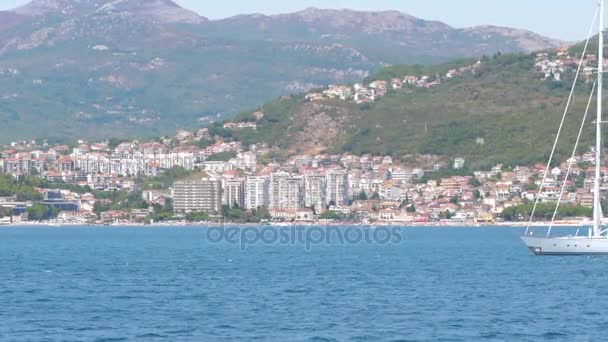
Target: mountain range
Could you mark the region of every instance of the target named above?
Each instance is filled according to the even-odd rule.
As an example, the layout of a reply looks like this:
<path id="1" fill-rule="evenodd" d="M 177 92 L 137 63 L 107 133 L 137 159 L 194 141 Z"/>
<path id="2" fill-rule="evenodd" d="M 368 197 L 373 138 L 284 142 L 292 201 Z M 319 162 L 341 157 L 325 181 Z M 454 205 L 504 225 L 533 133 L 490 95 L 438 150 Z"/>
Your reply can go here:
<path id="1" fill-rule="evenodd" d="M 210 20 L 169 0 L 36 0 L 10 11 L 0 12 L 0 143 L 13 139 L 44 138 L 59 140 L 79 138 L 150 136 L 172 132 L 179 128 L 205 125 L 215 120 L 221 120 L 280 96 L 301 92 L 330 84 L 357 82 L 388 65 L 404 63 L 441 63 L 455 58 L 488 55 L 498 52 L 527 52 L 552 48 L 564 43 L 523 30 L 488 26 L 460 29 L 440 22 L 423 20 L 397 11 L 378 12 L 308 9 L 295 13 L 269 16 L 258 14 L 242 15 L 220 20 Z"/>

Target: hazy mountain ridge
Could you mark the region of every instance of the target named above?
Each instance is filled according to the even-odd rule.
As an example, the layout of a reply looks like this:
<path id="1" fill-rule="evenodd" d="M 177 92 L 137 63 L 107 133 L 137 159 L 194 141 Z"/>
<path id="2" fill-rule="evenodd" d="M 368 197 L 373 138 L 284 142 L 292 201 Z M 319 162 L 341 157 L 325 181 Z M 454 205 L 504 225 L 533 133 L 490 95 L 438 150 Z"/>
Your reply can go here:
<path id="1" fill-rule="evenodd" d="M 33 16 L 56 15 L 72 16 L 76 15 L 83 16 L 99 13 L 111 13 L 124 15 L 141 16 L 146 16 L 150 19 L 156 20 L 167 23 L 176 23 L 174 22 L 196 24 L 207 20 L 194 12 L 184 9 L 174 2 L 169 0 L 75 0 L 35 0 L 25 5 L 17 8 L 13 11 L 19 15 Z"/>
<path id="2" fill-rule="evenodd" d="M 63 138 L 77 134 L 98 136 L 153 135 L 171 131 L 180 127 L 204 124 L 260 104 L 275 97 L 326 85 L 357 82 L 383 66 L 403 62 L 432 63 L 464 56 L 490 54 L 496 51 L 525 51 L 559 45 L 555 41 L 525 31 L 499 28 L 454 29 L 443 23 L 422 20 L 396 11 L 372 12 L 309 9 L 295 13 L 270 16 L 258 15 L 243 15 L 221 20 L 210 21 L 168 0 L 36 0 L 13 11 L 0 12 L 0 81 L 0 134 L 3 139 L 49 136 Z M 43 121 L 51 130 L 36 124 Z"/>
<path id="3" fill-rule="evenodd" d="M 332 10 L 309 8 L 299 12 L 267 16 L 262 14 L 242 15 L 207 23 L 211 26 L 242 26 L 247 28 L 247 35 L 258 34 L 274 39 L 289 39 L 289 34 L 300 33 L 306 39 L 343 40 L 355 39 L 365 36 L 381 39 L 395 48 L 424 47 L 433 53 L 442 52 L 438 55 L 461 55 L 473 46 L 475 53 L 490 54 L 498 50 L 491 45 L 504 44 L 502 52 L 529 52 L 562 46 L 565 42 L 542 36 L 527 30 L 487 25 L 467 28 L 455 28 L 438 21 L 428 21 L 397 11 L 365 12 L 350 10 Z"/>

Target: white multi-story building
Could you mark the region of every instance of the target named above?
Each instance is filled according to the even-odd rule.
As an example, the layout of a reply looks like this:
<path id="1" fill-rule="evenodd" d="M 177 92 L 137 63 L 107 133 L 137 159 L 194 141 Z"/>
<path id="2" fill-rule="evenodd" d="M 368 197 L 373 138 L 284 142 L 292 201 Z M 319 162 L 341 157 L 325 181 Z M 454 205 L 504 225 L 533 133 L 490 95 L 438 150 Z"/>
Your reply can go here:
<path id="1" fill-rule="evenodd" d="M 409 171 L 402 169 L 397 168 L 392 170 L 391 174 L 391 178 L 398 181 L 407 182 L 412 178 L 411 174 Z"/>
<path id="2" fill-rule="evenodd" d="M 235 160 L 235 168 L 238 169 L 249 170 L 255 172 L 256 170 L 257 162 L 257 158 L 255 153 L 251 152 L 243 152 L 245 153 L 240 153 L 238 154 L 236 159 Z"/>
<path id="3" fill-rule="evenodd" d="M 232 208 L 237 206 L 242 209 L 245 205 L 245 180 L 236 178 L 238 179 L 223 179 L 222 203 L 231 207 Z"/>
<path id="4" fill-rule="evenodd" d="M 203 169 L 206 171 L 217 173 L 222 173 L 226 171 L 230 171 L 233 170 L 233 166 L 231 163 L 224 161 L 206 161 L 201 165 L 203 165 Z"/>
<path id="5" fill-rule="evenodd" d="M 326 205 L 325 194 L 326 187 L 325 182 L 325 177 L 322 175 L 312 174 L 314 175 L 306 175 L 304 178 L 304 190 L 305 188 L 304 203 L 305 207 L 310 208 L 314 208 L 318 213 L 324 211 Z"/>
<path id="6" fill-rule="evenodd" d="M 188 213 L 198 211 L 212 213 L 221 211 L 222 194 L 221 181 L 215 178 L 204 178 L 197 181 L 184 181 L 176 182 L 173 189 L 174 209 L 175 213 Z"/>
<path id="7" fill-rule="evenodd" d="M 346 170 L 329 170 L 326 176 L 326 202 L 329 206 L 333 204 L 339 207 L 348 205 L 349 196 L 348 193 L 348 178 Z"/>
<path id="8" fill-rule="evenodd" d="M 460 169 L 464 168 L 465 164 L 465 159 L 459 157 L 454 160 L 453 167 L 455 169 Z"/>
<path id="9" fill-rule="evenodd" d="M 279 203 L 279 209 L 301 209 L 304 205 L 304 199 L 303 178 L 290 178 L 281 182 L 280 198 Z"/>
<path id="10" fill-rule="evenodd" d="M 79 153 L 73 155 L 74 161 L 74 168 L 86 174 L 108 174 L 126 177 L 136 176 L 142 174 L 149 176 L 154 176 L 162 169 L 170 169 L 174 167 L 182 167 L 188 170 L 192 170 L 195 168 L 196 156 L 190 152 L 183 152 L 163 154 L 157 153 L 145 153 L 137 151 L 127 151 L 115 152 L 110 156 L 103 153 Z M 154 164 L 154 167 L 149 167 Z"/>
<path id="11" fill-rule="evenodd" d="M 270 175 L 269 186 L 269 200 L 270 198 L 269 208 L 280 208 L 280 194 L 281 186 L 282 182 L 290 177 L 290 174 L 285 172 L 275 172 Z"/>
<path id="12" fill-rule="evenodd" d="M 292 177 L 287 173 L 282 172 L 272 173 L 270 180 L 270 208 L 277 209 L 298 209 L 303 207 L 304 203 L 303 179 L 298 177 Z"/>
<path id="13" fill-rule="evenodd" d="M 269 181 L 268 177 L 248 177 L 245 182 L 245 208 L 249 210 L 256 209 L 262 207 L 269 207 L 270 202 L 269 197 Z"/>

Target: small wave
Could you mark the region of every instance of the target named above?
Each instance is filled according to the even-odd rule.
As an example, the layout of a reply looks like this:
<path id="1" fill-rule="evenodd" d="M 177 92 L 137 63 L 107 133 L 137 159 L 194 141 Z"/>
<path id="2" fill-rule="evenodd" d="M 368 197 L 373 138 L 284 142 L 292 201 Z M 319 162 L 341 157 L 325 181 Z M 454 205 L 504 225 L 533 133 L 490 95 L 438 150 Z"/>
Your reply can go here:
<path id="1" fill-rule="evenodd" d="M 235 327 L 231 325 L 223 324 L 221 325 L 219 325 L 214 328 L 221 329 L 235 329 Z"/>
<path id="2" fill-rule="evenodd" d="M 306 289 L 299 290 L 297 289 L 288 289 L 284 291 L 285 293 L 296 294 L 305 294 L 310 293 L 310 290 Z"/>
<path id="3" fill-rule="evenodd" d="M 500 333 L 498 332 L 485 332 L 480 335 L 480 338 L 485 339 L 496 339 L 499 337 Z"/>
<path id="4" fill-rule="evenodd" d="M 173 335 L 186 334 L 191 333 L 197 330 L 195 329 L 180 329 L 182 330 L 178 330 L 166 331 L 167 334 Z"/>
<path id="5" fill-rule="evenodd" d="M 309 341 L 314 342 L 326 342 L 337 341 L 336 339 L 332 338 L 328 338 L 320 336 L 315 336 L 311 338 L 310 337 Z"/>
<path id="6" fill-rule="evenodd" d="M 142 338 L 146 339 L 151 338 L 166 338 L 170 337 L 168 335 L 164 335 L 155 333 L 145 333 L 147 334 L 137 335 L 136 338 Z"/>
<path id="7" fill-rule="evenodd" d="M 125 295 L 119 295 L 121 296 L 116 296 L 112 297 L 112 299 L 121 300 L 127 300 L 134 299 L 136 298 L 131 296 Z"/>
<path id="8" fill-rule="evenodd" d="M 568 336 L 568 334 L 560 332 L 547 332 L 542 335 L 543 338 L 548 339 L 555 339 L 562 338 Z"/>
<path id="9" fill-rule="evenodd" d="M 76 327 L 74 328 L 66 328 L 67 331 L 73 331 L 80 332 L 96 330 L 94 328 L 90 327 Z"/>

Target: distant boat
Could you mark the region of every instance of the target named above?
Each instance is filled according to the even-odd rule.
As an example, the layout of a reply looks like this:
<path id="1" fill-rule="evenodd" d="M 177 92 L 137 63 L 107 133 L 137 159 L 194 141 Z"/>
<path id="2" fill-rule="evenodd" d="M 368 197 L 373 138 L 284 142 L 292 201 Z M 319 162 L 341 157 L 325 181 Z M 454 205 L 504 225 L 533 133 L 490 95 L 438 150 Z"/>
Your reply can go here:
<path id="1" fill-rule="evenodd" d="M 608 123 L 603 121 L 602 110 L 604 59 L 604 0 L 600 0 L 593 22 L 574 81 L 573 88 L 564 113 L 547 167 L 538 193 L 540 195 L 546 180 L 559 138 L 568 110 L 587 50 L 595 21 L 599 14 L 599 42 L 598 57 L 597 80 L 593 87 L 575 146 L 572 157 L 576 156 L 576 151 L 595 90 L 597 88 L 597 116 L 594 124 L 596 131 L 595 162 L 595 171 L 593 193 L 594 197 L 593 204 L 593 224 L 584 235 L 579 235 L 580 227 L 574 235 L 559 237 L 551 236 L 551 229 L 555 220 L 564 190 L 566 181 L 563 185 L 550 226 L 544 235 L 535 235 L 531 227 L 539 200 L 538 195 L 531 214 L 528 226 L 522 239 L 531 252 L 537 255 L 608 255 L 608 230 L 602 228 L 602 222 L 603 216 L 600 203 L 601 197 L 600 191 L 601 179 L 602 125 Z M 566 179 L 567 180 L 570 173 L 574 158 L 570 158 Z"/>

